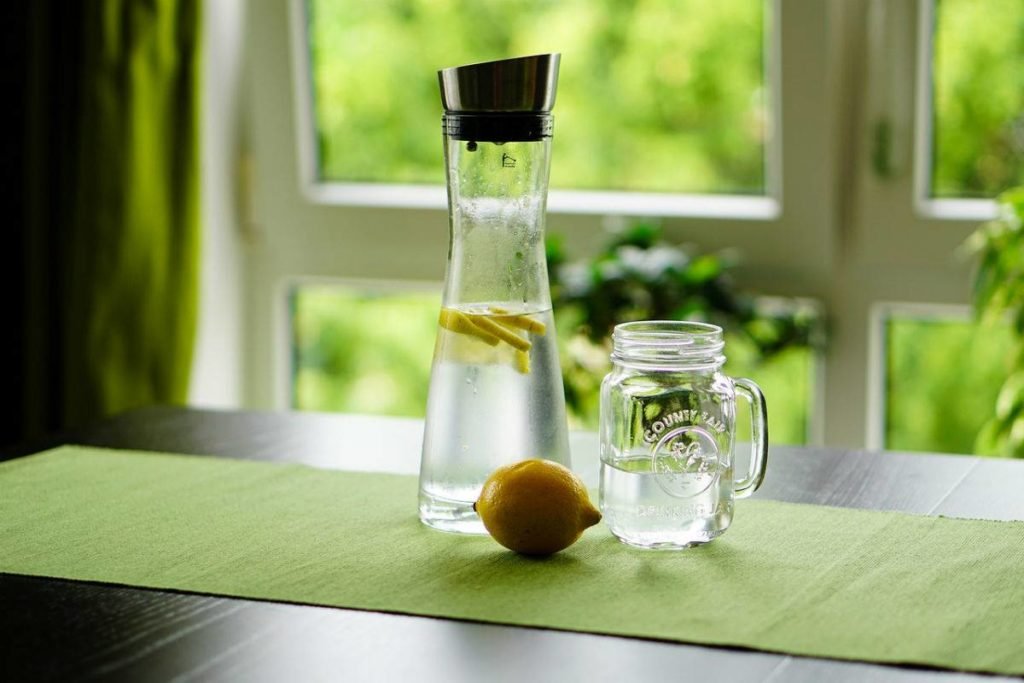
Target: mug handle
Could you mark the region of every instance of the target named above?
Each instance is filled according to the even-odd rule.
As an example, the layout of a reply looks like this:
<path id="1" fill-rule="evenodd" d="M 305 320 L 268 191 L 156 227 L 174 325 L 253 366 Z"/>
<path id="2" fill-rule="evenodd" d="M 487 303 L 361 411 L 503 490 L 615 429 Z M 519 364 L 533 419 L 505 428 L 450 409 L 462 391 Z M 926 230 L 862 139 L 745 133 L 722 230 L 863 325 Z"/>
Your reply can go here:
<path id="1" fill-rule="evenodd" d="M 734 494 L 736 498 L 743 498 L 749 496 L 760 487 L 764 479 L 768 456 L 768 433 L 766 400 L 760 388 L 754 381 L 744 378 L 737 378 L 733 380 L 737 396 L 743 396 L 751 405 L 751 426 L 752 438 L 751 443 L 752 449 L 749 470 L 746 477 L 735 482 L 734 487 Z"/>

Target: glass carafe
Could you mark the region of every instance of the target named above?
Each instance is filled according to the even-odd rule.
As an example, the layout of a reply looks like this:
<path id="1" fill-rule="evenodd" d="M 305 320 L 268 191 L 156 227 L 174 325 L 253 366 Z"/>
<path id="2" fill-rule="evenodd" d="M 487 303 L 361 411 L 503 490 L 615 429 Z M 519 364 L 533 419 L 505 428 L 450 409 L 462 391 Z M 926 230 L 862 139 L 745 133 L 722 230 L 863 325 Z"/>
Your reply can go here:
<path id="1" fill-rule="evenodd" d="M 440 530 L 465 533 L 486 533 L 472 507 L 487 477 L 499 466 L 530 458 L 544 458 L 570 465 L 563 387 L 558 356 L 545 256 L 544 231 L 552 123 L 551 115 L 559 55 L 540 55 L 442 70 L 440 77 L 445 114 L 443 122 L 449 204 L 450 236 L 446 277 L 431 376 L 420 472 L 419 511 L 422 522 Z"/>

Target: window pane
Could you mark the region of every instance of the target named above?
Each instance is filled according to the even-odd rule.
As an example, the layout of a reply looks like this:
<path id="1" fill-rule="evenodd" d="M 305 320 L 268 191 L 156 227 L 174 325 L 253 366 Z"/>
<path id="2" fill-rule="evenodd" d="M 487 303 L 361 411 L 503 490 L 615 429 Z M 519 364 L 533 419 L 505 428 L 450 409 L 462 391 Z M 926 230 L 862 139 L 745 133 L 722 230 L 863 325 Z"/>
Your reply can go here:
<path id="1" fill-rule="evenodd" d="M 539 52 L 563 53 L 556 108 L 552 186 L 561 188 L 638 190 L 695 193 L 763 194 L 765 186 L 764 154 L 768 130 L 764 70 L 765 10 L 763 0 L 649 0 L 632 4 L 609 0 L 527 0 L 515 3 L 486 0 L 376 0 L 308 0 L 310 58 L 319 167 L 321 180 L 444 183 L 437 68 Z"/>
<path id="2" fill-rule="evenodd" d="M 936 0 L 933 57 L 933 170 L 931 188 L 933 197 L 992 198 L 1004 190 L 1024 183 L 1024 3 L 1019 0 Z"/>
<path id="3" fill-rule="evenodd" d="M 378 294 L 358 291 L 351 288 L 325 285 L 305 285 L 295 288 L 292 295 L 293 373 L 292 404 L 296 409 L 423 417 L 441 294 L 423 292 Z"/>
<path id="4" fill-rule="evenodd" d="M 975 453 L 975 437 L 993 413 L 997 394 L 1007 373 L 1012 337 L 1008 328 L 981 327 L 962 321 L 928 319 L 894 318 L 886 323 L 886 423 L 884 447 L 888 449 L 956 453 Z"/>

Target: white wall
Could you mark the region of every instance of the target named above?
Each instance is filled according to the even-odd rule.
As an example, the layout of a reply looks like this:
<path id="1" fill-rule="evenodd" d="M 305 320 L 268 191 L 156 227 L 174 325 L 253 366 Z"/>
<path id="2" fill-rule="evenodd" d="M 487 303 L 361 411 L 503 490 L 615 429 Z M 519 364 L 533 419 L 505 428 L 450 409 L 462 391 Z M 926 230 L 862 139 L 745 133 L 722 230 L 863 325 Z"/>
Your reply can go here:
<path id="1" fill-rule="evenodd" d="M 239 407 L 242 395 L 242 296 L 241 289 L 243 261 L 239 181 L 242 155 L 243 121 L 244 22 L 245 0 L 209 0 L 203 3 L 202 96 L 200 119 L 201 201 L 200 218 L 202 231 L 198 328 L 189 397 L 189 404 L 224 408 Z"/>

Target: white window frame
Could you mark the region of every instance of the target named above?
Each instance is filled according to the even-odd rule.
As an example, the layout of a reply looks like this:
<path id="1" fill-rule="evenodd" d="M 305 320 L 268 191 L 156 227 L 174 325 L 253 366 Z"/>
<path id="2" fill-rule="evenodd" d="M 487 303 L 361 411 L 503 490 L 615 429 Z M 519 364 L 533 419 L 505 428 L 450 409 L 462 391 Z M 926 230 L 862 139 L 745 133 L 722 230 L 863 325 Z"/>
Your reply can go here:
<path id="1" fill-rule="evenodd" d="M 547 229 L 562 235 L 572 256 L 591 254 L 606 238 L 601 226 L 631 217 L 661 216 L 667 238 L 707 249 L 740 248 L 744 258 L 737 274 L 760 294 L 808 297 L 822 302 L 832 321 L 832 336 L 824 361 L 824 407 L 813 419 L 827 446 L 864 447 L 871 413 L 878 405 L 868 385 L 879 371 L 870 351 L 873 307 L 892 300 L 926 304 L 966 304 L 970 266 L 952 256 L 988 208 L 945 200 L 923 201 L 929 169 L 926 151 L 930 79 L 925 42 L 916 39 L 930 28 L 932 0 L 766 0 L 773 4 L 767 63 L 774 130 L 768 156 L 769 197 L 735 198 L 552 191 Z M 268 0 L 249 7 L 250 139 L 253 163 L 245 276 L 245 404 L 252 407 L 287 408 L 287 359 L 279 347 L 287 335 L 286 285 L 298 277 L 441 282 L 448 234 L 443 187 L 315 183 L 308 81 L 301 0 Z M 875 177 L 868 162 L 871 116 L 880 112 L 892 118 L 895 156 L 903 160 L 890 178 Z M 882 8 L 887 14 L 881 45 L 866 29 Z"/>
<path id="2" fill-rule="evenodd" d="M 973 199 L 933 198 L 931 194 L 932 156 L 933 93 L 932 64 L 934 44 L 935 0 L 918 0 L 918 61 L 916 91 L 917 95 L 914 156 L 915 162 L 915 195 L 918 214 L 924 218 L 942 220 L 965 220 L 982 221 L 994 219 L 997 213 L 997 204 L 993 200 Z"/>
<path id="3" fill-rule="evenodd" d="M 318 177 L 313 86 L 307 38 L 308 17 L 306 0 L 288 0 L 294 92 L 296 147 L 299 157 L 299 180 L 302 193 L 311 203 L 329 206 L 346 206 L 432 209 L 447 210 L 447 197 L 444 185 L 323 181 Z M 709 218 L 732 218 L 746 220 L 770 220 L 778 218 L 780 211 L 781 156 L 780 151 L 782 130 L 777 117 L 769 115 L 772 130 L 766 143 L 764 165 L 767 191 L 762 195 L 714 195 L 553 189 L 548 193 L 548 214 L 567 213 L 606 215 L 683 216 Z M 781 98 L 777 73 L 779 64 L 777 22 L 767 15 L 778 13 L 779 0 L 767 0 L 764 64 L 769 109 Z M 441 112 L 438 99 L 437 119 Z"/>

